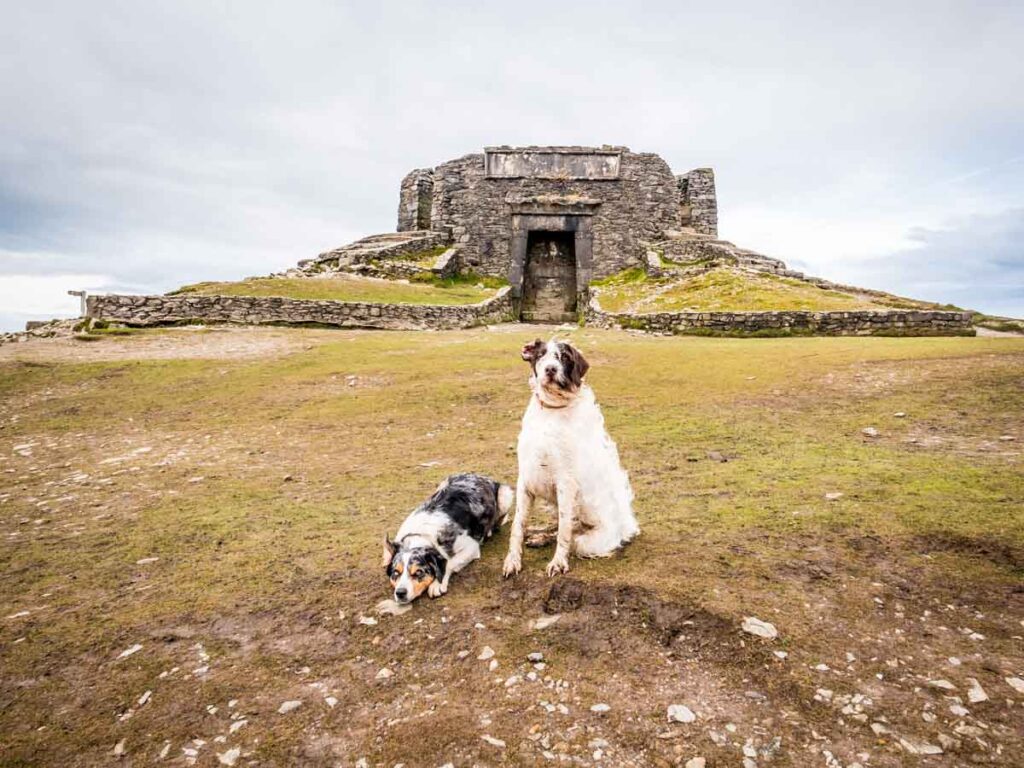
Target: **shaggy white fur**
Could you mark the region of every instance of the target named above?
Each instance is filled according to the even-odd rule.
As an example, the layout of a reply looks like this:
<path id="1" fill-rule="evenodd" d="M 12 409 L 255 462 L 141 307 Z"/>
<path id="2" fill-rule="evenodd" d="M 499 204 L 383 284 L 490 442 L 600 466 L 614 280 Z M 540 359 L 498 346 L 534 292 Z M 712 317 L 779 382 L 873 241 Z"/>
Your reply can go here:
<path id="1" fill-rule="evenodd" d="M 506 577 L 519 572 L 525 527 L 533 501 L 544 498 L 558 507 L 558 530 L 556 551 L 547 568 L 548 576 L 567 571 L 570 550 L 580 557 L 602 557 L 610 555 L 638 534 L 639 527 L 632 509 L 633 496 L 627 473 L 622 468 L 616 446 L 606 431 L 603 418 L 592 389 L 581 381 L 589 366 L 580 353 L 568 344 L 554 340 L 545 344 L 539 340 L 523 349 L 523 358 L 532 365 L 533 374 L 530 379 L 531 399 L 524 416 L 518 442 L 519 473 L 516 491 L 516 509 L 512 524 L 509 549 L 502 571 Z M 574 537 L 576 526 L 583 531 Z"/>

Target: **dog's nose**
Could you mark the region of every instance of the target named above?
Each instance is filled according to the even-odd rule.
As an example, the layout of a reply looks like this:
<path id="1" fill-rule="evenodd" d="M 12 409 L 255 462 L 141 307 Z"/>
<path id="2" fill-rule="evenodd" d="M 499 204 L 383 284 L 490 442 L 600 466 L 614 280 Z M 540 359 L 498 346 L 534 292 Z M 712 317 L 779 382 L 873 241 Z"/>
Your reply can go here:
<path id="1" fill-rule="evenodd" d="M 545 370 L 546 374 L 550 376 L 554 376 L 557 372 L 557 367 L 552 364 L 546 366 Z"/>
<path id="2" fill-rule="evenodd" d="M 405 588 L 395 589 L 395 596 L 396 600 L 403 601 L 406 599 L 408 593 Z"/>

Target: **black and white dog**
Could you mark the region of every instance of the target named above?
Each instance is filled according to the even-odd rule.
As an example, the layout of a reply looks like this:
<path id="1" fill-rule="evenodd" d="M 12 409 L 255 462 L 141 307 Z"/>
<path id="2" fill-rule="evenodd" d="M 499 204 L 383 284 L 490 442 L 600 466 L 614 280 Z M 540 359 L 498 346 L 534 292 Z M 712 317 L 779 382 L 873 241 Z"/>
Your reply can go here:
<path id="1" fill-rule="evenodd" d="M 512 488 L 478 474 L 455 474 L 445 479 L 430 498 L 410 513 L 392 542 L 385 533 L 382 563 L 394 589 L 394 598 L 397 603 L 409 603 L 425 592 L 433 599 L 447 593 L 450 577 L 481 556 L 480 546 L 507 517 L 514 499 Z"/>
<path id="2" fill-rule="evenodd" d="M 518 444 L 519 471 L 515 502 L 516 506 L 503 572 L 506 577 L 519 573 L 526 522 L 534 502 L 542 499 L 558 506 L 557 541 L 555 553 L 547 568 L 548 576 L 567 571 L 570 550 L 580 557 L 606 557 L 640 533 L 632 507 L 633 494 L 626 471 L 622 468 L 616 446 L 606 430 L 603 417 L 591 388 L 583 380 L 590 366 L 581 353 L 568 343 L 551 340 L 548 344 L 539 339 L 523 348 L 521 356 L 531 367 L 530 385 L 531 398 L 523 418 Z"/>

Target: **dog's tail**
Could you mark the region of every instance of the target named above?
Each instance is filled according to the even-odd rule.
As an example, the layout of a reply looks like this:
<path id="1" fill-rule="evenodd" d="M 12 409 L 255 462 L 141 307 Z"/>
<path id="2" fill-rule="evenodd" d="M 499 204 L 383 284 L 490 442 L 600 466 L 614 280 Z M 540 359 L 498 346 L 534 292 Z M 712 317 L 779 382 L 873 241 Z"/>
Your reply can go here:
<path id="1" fill-rule="evenodd" d="M 500 515 L 499 520 L 499 525 L 503 525 L 507 522 L 515 500 L 515 492 L 513 488 L 502 483 L 498 483 L 497 492 L 497 498 L 499 511 Z"/>

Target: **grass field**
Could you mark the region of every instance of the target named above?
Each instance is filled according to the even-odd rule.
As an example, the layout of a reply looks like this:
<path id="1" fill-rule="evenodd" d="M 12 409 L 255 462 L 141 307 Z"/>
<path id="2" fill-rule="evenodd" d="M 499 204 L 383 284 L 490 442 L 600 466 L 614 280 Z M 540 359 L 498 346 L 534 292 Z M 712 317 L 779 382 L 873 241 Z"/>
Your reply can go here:
<path id="1" fill-rule="evenodd" d="M 402 616 L 374 616 L 389 588 L 379 565 L 380 539 L 448 473 L 473 469 L 513 482 L 517 426 L 528 397 L 519 346 L 551 329 L 512 325 L 442 333 L 261 329 L 165 330 L 96 339 L 34 341 L 0 349 L 0 765 L 197 764 L 441 766 L 558 764 L 668 766 L 702 755 L 709 766 L 741 765 L 746 748 L 760 766 L 851 766 L 1024 765 L 1024 694 L 1006 680 L 1024 677 L 1024 338 L 831 338 L 738 340 L 650 337 L 585 328 L 565 330 L 593 364 L 589 377 L 634 484 L 641 536 L 620 555 L 604 561 L 571 561 L 571 573 L 552 581 L 542 574 L 551 552 L 527 549 L 521 576 L 503 582 L 504 530 L 438 601 L 423 600 Z M 774 623 L 780 637 L 764 641 L 739 630 L 747 615 Z M 692 724 L 667 721 L 671 704 L 686 704 L 697 716 Z M 561 617 L 545 630 L 530 627 L 541 616 Z M 967 695 L 975 680 L 988 700 Z M 526 659 L 543 652 L 542 668 Z"/>
<path id="2" fill-rule="evenodd" d="M 478 278 L 431 282 L 407 282 L 340 274 L 330 278 L 254 278 L 233 282 L 205 282 L 183 287 L 174 293 L 205 295 L 280 297 L 301 299 L 391 303 L 450 305 L 472 304 L 485 300 L 495 294 L 497 286 L 491 281 Z"/>
<path id="3" fill-rule="evenodd" d="M 894 306 L 894 302 L 867 295 L 856 295 L 836 290 L 824 290 L 804 281 L 763 273 L 748 272 L 726 267 L 720 267 L 704 273 L 682 278 L 650 279 L 641 270 L 632 270 L 597 283 L 597 294 L 603 309 L 613 312 L 723 311 L 805 310 L 810 311 L 889 309 Z M 910 302 L 891 297 L 898 305 L 923 306 L 920 302 Z"/>

